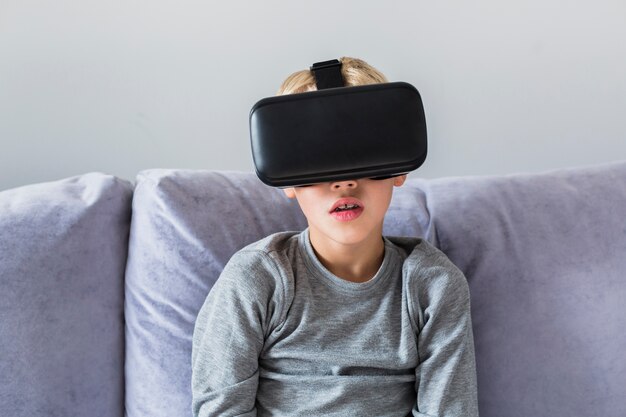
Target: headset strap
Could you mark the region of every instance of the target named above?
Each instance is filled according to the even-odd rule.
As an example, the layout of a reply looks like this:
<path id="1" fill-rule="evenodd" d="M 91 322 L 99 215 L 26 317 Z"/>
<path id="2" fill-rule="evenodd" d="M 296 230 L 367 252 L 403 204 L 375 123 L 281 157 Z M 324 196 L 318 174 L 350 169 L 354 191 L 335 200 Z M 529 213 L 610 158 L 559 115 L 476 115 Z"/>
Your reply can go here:
<path id="1" fill-rule="evenodd" d="M 344 87 L 344 81 L 341 72 L 341 68 L 342 64 L 338 59 L 314 63 L 310 68 L 314 75 L 316 82 L 317 90 L 339 87 Z"/>

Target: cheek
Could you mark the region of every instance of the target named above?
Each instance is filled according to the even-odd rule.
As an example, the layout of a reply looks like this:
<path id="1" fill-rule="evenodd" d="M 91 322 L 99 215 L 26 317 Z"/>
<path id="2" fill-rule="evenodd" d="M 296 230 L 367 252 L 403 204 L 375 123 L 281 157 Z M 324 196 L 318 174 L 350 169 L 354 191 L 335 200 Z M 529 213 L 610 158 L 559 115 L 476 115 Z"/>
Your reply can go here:
<path id="1" fill-rule="evenodd" d="M 320 206 L 321 199 L 317 198 L 313 195 L 308 194 L 306 195 L 298 195 L 297 198 L 301 209 L 306 217 L 317 216 L 323 214 L 323 207 Z"/>
<path id="2" fill-rule="evenodd" d="M 374 202 L 373 207 L 377 214 L 385 214 L 390 204 L 392 195 L 392 190 L 386 189 L 387 188 L 379 190 L 376 194 L 374 198 Z"/>

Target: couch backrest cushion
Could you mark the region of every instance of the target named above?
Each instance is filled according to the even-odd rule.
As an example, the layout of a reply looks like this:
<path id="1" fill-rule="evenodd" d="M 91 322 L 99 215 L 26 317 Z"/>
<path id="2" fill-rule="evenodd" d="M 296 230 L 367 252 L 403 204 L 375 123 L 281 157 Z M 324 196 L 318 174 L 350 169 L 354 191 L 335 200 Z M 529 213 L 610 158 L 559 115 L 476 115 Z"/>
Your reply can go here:
<path id="1" fill-rule="evenodd" d="M 465 274 L 470 286 L 477 361 L 480 413 L 482 417 L 521 416 L 626 416 L 626 161 L 530 174 L 516 174 L 501 176 L 441 178 L 427 182 L 426 192 L 436 243 Z"/>
<path id="2" fill-rule="evenodd" d="M 138 173 L 133 203 L 133 210 L 126 279 L 126 408 L 128 417 L 191 416 L 191 340 L 196 316 L 209 291 L 228 260 L 237 250 L 274 232 L 305 229 L 307 223 L 296 201 L 288 199 L 281 190 L 266 186 L 252 172 L 175 170 L 153 169 Z M 396 187 L 383 232 L 390 235 L 423 235 L 427 233 L 428 219 L 423 193 L 408 181 L 401 187 Z"/>
<path id="3" fill-rule="evenodd" d="M 396 188 L 385 223 L 385 235 L 423 236 L 441 248 L 465 274 L 470 285 L 479 388 L 479 404 L 482 417 L 544 415 L 558 416 L 575 415 L 626 415 L 626 407 L 622 387 L 626 385 L 626 370 L 622 352 L 626 351 L 626 310 L 621 306 L 626 298 L 626 223 L 626 161 L 533 174 L 408 180 L 403 187 Z M 126 356 L 126 404 L 129 417 L 190 415 L 191 339 L 196 314 L 227 260 L 240 248 L 271 233 L 284 230 L 301 230 L 307 225 L 295 200 L 288 200 L 281 191 L 265 186 L 252 173 L 169 170 L 148 170 L 139 174 L 134 200 L 126 284 L 127 351 Z"/>
<path id="4" fill-rule="evenodd" d="M 123 278 L 126 260 L 132 195 L 132 183 L 101 173 L 89 173 L 61 180 L 30 185 L 0 192 L 0 416 L 23 417 L 78 416 L 123 417 L 123 363 L 124 357 Z"/>

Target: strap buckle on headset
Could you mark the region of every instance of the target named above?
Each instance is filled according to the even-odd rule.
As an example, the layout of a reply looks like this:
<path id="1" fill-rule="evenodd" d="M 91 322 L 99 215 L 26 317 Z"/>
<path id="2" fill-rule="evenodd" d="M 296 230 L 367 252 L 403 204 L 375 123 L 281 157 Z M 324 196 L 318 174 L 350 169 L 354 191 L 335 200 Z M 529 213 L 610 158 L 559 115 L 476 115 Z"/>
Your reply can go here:
<path id="1" fill-rule="evenodd" d="M 316 85 L 318 90 L 330 88 L 341 87 L 345 85 L 341 72 L 342 63 L 336 59 L 314 63 L 310 68 L 314 75 L 316 81 Z"/>

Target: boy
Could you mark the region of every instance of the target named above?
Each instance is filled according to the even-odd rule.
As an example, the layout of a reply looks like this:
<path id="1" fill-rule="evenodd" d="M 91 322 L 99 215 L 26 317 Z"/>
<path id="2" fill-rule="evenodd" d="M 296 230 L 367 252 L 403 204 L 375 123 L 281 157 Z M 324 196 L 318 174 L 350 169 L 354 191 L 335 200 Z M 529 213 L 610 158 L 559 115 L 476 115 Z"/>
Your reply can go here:
<path id="1" fill-rule="evenodd" d="M 309 224 L 305 231 L 275 233 L 245 247 L 233 255 L 210 292 L 197 318 L 193 338 L 192 361 L 193 416 L 371 416 L 478 417 L 474 348 L 470 311 L 469 289 L 463 273 L 440 251 L 421 238 L 382 236 L 383 220 L 390 203 L 394 186 L 403 186 L 407 174 L 383 179 L 358 178 L 283 189 L 288 198 L 296 198 Z M 346 86 L 388 81 L 383 75 L 363 61 L 345 57 L 340 59 Z M 286 79 L 278 94 L 296 93 L 315 90 L 315 81 L 309 71 L 299 71 Z"/>

